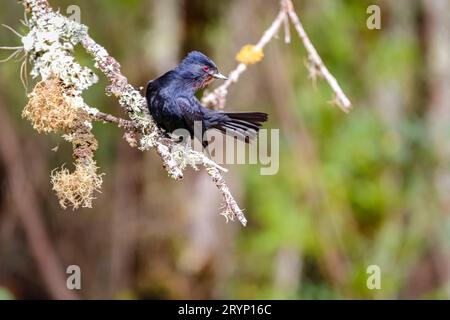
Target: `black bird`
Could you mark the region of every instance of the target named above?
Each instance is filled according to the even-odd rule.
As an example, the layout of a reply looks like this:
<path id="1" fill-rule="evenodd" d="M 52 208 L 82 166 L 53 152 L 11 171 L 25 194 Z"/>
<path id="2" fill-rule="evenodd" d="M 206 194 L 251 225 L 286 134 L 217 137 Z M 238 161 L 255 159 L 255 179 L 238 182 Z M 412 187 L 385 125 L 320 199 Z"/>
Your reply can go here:
<path id="1" fill-rule="evenodd" d="M 214 62 L 205 55 L 194 50 L 188 54 L 178 66 L 156 79 L 151 81 L 147 84 L 146 97 L 149 110 L 157 125 L 168 133 L 181 128 L 189 131 L 191 138 L 194 138 L 194 123 L 200 122 L 202 130 L 195 130 L 196 138 L 200 140 L 205 148 L 209 143 L 203 140 L 204 132 L 209 129 L 216 129 L 226 134 L 230 134 L 239 139 L 248 142 L 256 137 L 258 131 L 261 127 L 263 122 L 267 121 L 268 114 L 260 112 L 224 112 L 212 110 L 202 106 L 201 102 L 194 96 L 197 91 L 204 88 L 215 79 L 228 79 L 220 73 Z"/>

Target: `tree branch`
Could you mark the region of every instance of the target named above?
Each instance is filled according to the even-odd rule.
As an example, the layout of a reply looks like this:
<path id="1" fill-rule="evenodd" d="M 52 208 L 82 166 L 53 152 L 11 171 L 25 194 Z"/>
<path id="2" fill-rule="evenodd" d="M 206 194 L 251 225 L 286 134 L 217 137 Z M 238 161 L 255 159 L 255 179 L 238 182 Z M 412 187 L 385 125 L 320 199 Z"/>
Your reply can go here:
<path id="1" fill-rule="evenodd" d="M 289 15 L 290 19 L 294 26 L 300 38 L 303 42 L 304 46 L 308 53 L 308 58 L 311 64 L 308 68 L 311 74 L 314 78 L 317 71 L 328 83 L 335 94 L 335 102 L 344 112 L 348 112 L 351 107 L 351 102 L 344 93 L 334 76 L 331 74 L 324 64 L 321 58 L 310 40 L 305 31 L 294 8 L 293 4 L 291 0 L 282 0 L 283 7 L 285 11 Z"/>
<path id="2" fill-rule="evenodd" d="M 48 66 L 58 65 L 64 72 L 56 72 L 66 87 L 71 88 L 71 92 L 66 96 L 73 100 L 79 108 L 87 112 L 93 120 L 115 123 L 126 130 L 125 138 L 129 140 L 131 132 L 136 133 L 132 139 L 141 150 L 155 148 L 162 160 L 163 166 L 171 177 L 177 180 L 182 179 L 184 170 L 188 165 L 196 169 L 196 164 L 202 165 L 206 169 L 214 172 L 213 179 L 221 192 L 226 203 L 227 210 L 223 213 L 228 219 L 232 220 L 236 217 L 245 225 L 246 220 L 242 218 L 243 214 L 226 186 L 220 171 L 227 171 L 202 153 L 179 145 L 170 139 L 167 139 L 157 127 L 148 112 L 145 98 L 129 84 L 126 77 L 121 73 L 120 65 L 103 47 L 98 44 L 88 35 L 86 26 L 69 20 L 51 8 L 47 0 L 21 0 L 27 11 L 32 13 L 29 22 L 30 33 L 22 38 L 23 48 L 34 65 L 32 72 L 33 77 L 40 76 L 44 81 L 56 71 Z M 75 62 L 72 54 L 73 46 L 79 42 L 96 62 L 96 66 L 106 77 L 109 83 L 106 91 L 117 97 L 121 106 L 127 113 L 130 120 L 122 119 L 87 106 L 81 96 L 82 91 L 96 82 L 96 78 L 89 69 L 81 67 Z M 39 38 L 36 34 L 44 34 L 44 38 L 47 42 L 36 45 Z M 56 34 L 58 38 L 45 39 Z M 76 77 L 62 76 L 76 74 Z M 140 136 L 139 142 L 133 138 Z M 53 64 L 57 59 L 59 64 Z M 51 55 L 45 55 L 48 51 Z"/>

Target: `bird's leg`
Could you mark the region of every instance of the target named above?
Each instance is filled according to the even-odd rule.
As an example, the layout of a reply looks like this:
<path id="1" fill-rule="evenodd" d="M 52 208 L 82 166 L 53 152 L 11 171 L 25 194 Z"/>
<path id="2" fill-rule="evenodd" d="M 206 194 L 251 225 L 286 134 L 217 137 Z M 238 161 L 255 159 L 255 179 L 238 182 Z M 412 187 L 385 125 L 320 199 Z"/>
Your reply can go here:
<path id="1" fill-rule="evenodd" d="M 162 136 L 167 139 L 171 139 L 171 136 L 167 131 L 161 130 Z"/>
<path id="2" fill-rule="evenodd" d="M 166 137 L 170 139 L 174 142 L 176 143 L 180 143 L 184 141 L 185 139 L 186 138 L 182 135 L 178 135 L 173 133 L 164 132 Z"/>
<path id="3" fill-rule="evenodd" d="M 184 138 L 185 137 L 180 136 L 178 137 L 173 137 L 173 138 L 176 143 L 180 143 L 183 142 Z"/>

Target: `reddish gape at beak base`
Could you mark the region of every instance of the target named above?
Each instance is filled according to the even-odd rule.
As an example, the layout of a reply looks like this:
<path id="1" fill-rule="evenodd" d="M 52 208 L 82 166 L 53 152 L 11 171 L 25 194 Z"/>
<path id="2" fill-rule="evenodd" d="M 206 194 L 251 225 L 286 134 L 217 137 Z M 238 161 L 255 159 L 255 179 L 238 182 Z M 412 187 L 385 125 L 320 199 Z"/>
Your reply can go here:
<path id="1" fill-rule="evenodd" d="M 212 72 L 207 72 L 208 76 L 206 78 L 202 83 L 200 87 L 201 88 L 203 89 L 216 79 L 227 80 L 229 79 L 218 71 L 210 71 Z"/>
<path id="2" fill-rule="evenodd" d="M 215 80 L 215 79 L 212 75 L 208 75 L 206 79 L 201 83 L 200 88 L 202 89 L 208 86 L 209 84 Z"/>

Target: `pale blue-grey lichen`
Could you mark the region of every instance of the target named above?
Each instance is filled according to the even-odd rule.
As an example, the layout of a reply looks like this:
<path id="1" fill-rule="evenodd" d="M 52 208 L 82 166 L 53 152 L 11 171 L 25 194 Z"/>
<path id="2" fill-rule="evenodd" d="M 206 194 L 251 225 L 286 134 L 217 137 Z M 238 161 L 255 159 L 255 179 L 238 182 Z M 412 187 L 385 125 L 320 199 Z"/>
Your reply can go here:
<path id="1" fill-rule="evenodd" d="M 57 75 L 63 83 L 64 87 L 70 89 L 71 95 L 81 95 L 82 92 L 98 81 L 98 77 L 88 68 L 77 63 L 72 55 L 74 47 L 87 35 L 87 27 L 69 19 L 55 12 L 51 12 L 37 18 L 33 15 L 28 21 L 28 25 L 30 29 L 29 33 L 22 38 L 23 48 L 33 66 L 31 72 L 32 78 L 40 77 L 44 80 Z"/>

